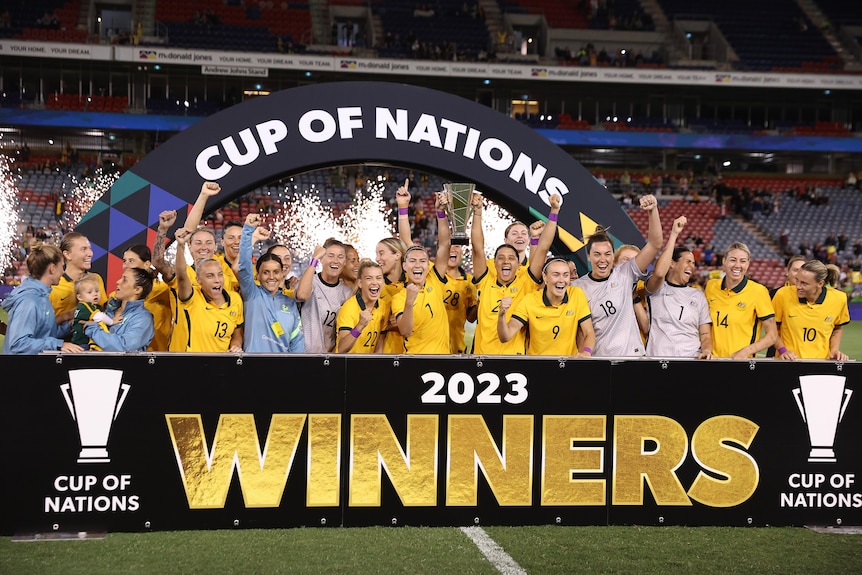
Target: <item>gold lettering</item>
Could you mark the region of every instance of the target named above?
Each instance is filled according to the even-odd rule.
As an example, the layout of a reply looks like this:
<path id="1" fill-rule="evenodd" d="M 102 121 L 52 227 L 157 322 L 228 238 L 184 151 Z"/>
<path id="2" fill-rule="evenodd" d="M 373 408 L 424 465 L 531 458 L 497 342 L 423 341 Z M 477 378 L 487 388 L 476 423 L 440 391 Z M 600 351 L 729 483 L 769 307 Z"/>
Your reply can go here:
<path id="1" fill-rule="evenodd" d="M 615 464 L 613 474 L 612 505 L 643 505 L 644 491 L 644 480 L 648 484 L 657 505 L 692 505 L 675 472 L 686 458 L 688 447 L 687 434 L 680 424 L 672 419 L 661 416 L 615 416 L 614 436 Z M 655 448 L 650 451 L 646 450 L 646 441 L 655 441 Z"/>
<path id="2" fill-rule="evenodd" d="M 753 494 L 759 483 L 759 468 L 756 461 L 746 452 L 726 443 L 731 442 L 736 443 L 748 449 L 760 427 L 753 422 L 738 416 L 725 415 L 711 418 L 703 422 L 693 434 L 691 442 L 692 454 L 700 466 L 724 479 L 717 479 L 700 470 L 688 492 L 689 496 L 700 503 L 713 507 L 731 507 L 743 503 Z"/>
<path id="3" fill-rule="evenodd" d="M 307 488 L 306 502 L 308 507 L 331 507 L 338 506 L 340 502 L 341 438 L 341 414 L 309 414 L 308 425 L 308 455 Z"/>
<path id="4" fill-rule="evenodd" d="M 478 475 L 477 468 L 481 469 L 500 506 L 531 505 L 533 434 L 533 415 L 503 415 L 502 453 L 498 449 L 484 420 L 481 415 L 449 415 L 446 506 L 475 506 L 477 502 Z"/>
<path id="5" fill-rule="evenodd" d="M 265 448 L 261 454 L 256 426 L 252 414 L 237 414 L 221 415 L 212 444 L 212 450 L 208 453 L 201 415 L 165 414 L 190 509 L 224 508 L 234 468 L 236 466 L 246 508 L 275 507 L 279 506 L 299 440 L 305 424 L 305 414 L 273 414 Z"/>
<path id="6" fill-rule="evenodd" d="M 561 416 L 547 415 L 543 417 L 541 506 L 566 505 L 605 505 L 605 479 L 572 479 L 573 472 L 590 472 L 599 473 L 603 471 L 603 447 L 574 447 L 573 441 L 605 441 L 606 416 Z"/>
<path id="7" fill-rule="evenodd" d="M 382 469 L 386 469 L 387 474 L 404 506 L 435 506 L 437 502 L 438 453 L 439 419 L 437 415 L 407 415 L 407 453 L 403 450 L 385 415 L 351 415 L 349 501 L 350 507 L 380 506 Z"/>

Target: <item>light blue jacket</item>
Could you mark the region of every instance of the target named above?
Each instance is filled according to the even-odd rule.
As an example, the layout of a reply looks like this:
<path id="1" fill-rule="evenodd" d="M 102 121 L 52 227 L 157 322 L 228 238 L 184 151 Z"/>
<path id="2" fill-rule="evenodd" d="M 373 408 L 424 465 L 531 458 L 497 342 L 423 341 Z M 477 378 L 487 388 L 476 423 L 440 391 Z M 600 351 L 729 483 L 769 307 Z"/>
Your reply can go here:
<path id="1" fill-rule="evenodd" d="M 44 351 L 59 350 L 63 343 L 63 338 L 69 334 L 70 323 L 66 322 L 57 326 L 55 313 L 50 301 L 50 288 L 37 279 L 26 277 L 0 305 L 8 311 L 8 326 L 2 352 L 4 354 L 37 354 Z"/>
<path id="2" fill-rule="evenodd" d="M 244 351 L 251 353 L 268 353 L 305 352 L 305 346 L 299 311 L 294 299 L 279 291 L 274 295 L 254 281 L 254 266 L 252 262 L 252 242 L 253 226 L 244 225 L 241 238 L 239 258 L 239 281 L 244 303 Z"/>
<path id="3" fill-rule="evenodd" d="M 154 335 L 154 320 L 151 312 L 144 307 L 144 301 L 140 300 L 126 302 L 121 322 L 117 323 L 109 327 L 109 332 L 105 332 L 96 322 L 85 326 L 85 334 L 104 351 L 146 351 Z M 116 308 L 108 303 L 106 314 L 113 318 L 116 312 Z"/>

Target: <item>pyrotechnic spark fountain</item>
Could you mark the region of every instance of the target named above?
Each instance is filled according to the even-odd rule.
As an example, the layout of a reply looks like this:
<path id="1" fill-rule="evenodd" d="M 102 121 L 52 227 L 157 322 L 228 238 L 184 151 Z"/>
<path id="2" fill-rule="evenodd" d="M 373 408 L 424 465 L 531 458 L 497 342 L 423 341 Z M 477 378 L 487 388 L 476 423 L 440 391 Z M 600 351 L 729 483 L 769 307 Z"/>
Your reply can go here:
<path id="1" fill-rule="evenodd" d="M 384 182 L 369 182 L 366 190 L 358 193 L 350 206 L 346 207 L 340 216 L 336 217 L 331 207 L 322 203 L 317 190 L 313 189 L 298 192 L 291 198 L 284 201 L 274 216 L 272 230 L 276 240 L 288 246 L 299 261 L 310 258 L 315 247 L 323 244 L 326 239 L 332 237 L 353 245 L 361 257 L 374 257 L 376 243 L 383 238 L 392 236 L 394 232 L 389 223 L 390 210 L 383 198 Z"/>
<path id="2" fill-rule="evenodd" d="M 120 175 L 116 173 L 105 173 L 102 168 L 98 168 L 92 176 L 83 178 L 80 182 L 75 176 L 71 176 L 71 188 L 67 193 L 63 217 L 69 229 L 73 230 L 87 212 L 103 194 L 107 192 Z"/>
<path id="3" fill-rule="evenodd" d="M 0 154 L 0 276 L 5 275 L 5 271 L 12 263 L 14 259 L 13 252 L 15 241 L 19 236 L 17 226 L 19 218 L 18 210 L 17 187 L 14 182 L 8 160 L 4 155 Z"/>
<path id="4" fill-rule="evenodd" d="M 310 258 L 315 247 L 321 245 L 330 237 L 341 238 L 331 207 L 323 205 L 317 192 L 313 189 L 297 193 L 291 198 L 286 201 L 276 213 L 273 222 L 272 231 L 276 241 L 284 244 L 290 248 L 295 258 L 301 260 Z"/>
<path id="5" fill-rule="evenodd" d="M 361 257 L 374 259 L 375 255 L 376 244 L 382 239 L 393 236 L 394 232 L 389 219 L 391 211 L 383 197 L 384 187 L 384 181 L 368 182 L 366 191 L 358 193 L 353 202 L 340 216 L 337 223 L 344 241 L 354 246 Z"/>

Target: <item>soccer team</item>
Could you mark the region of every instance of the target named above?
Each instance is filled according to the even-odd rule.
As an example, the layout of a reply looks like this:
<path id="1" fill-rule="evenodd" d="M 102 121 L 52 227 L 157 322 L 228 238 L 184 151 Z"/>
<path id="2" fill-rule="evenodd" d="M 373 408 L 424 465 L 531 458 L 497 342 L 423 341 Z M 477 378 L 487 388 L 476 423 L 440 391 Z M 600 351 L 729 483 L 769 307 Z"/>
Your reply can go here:
<path id="1" fill-rule="evenodd" d="M 177 246 L 173 264 L 166 255 L 167 234 L 177 221 L 176 211 L 161 212 L 154 246 L 133 245 L 123 254 L 124 273 L 109 297 L 100 276 L 90 271 L 93 252 L 87 237 L 75 232 L 64 235 L 60 246 L 34 246 L 27 258 L 29 275 L 1 304 L 10 313 L 3 354 L 32 354 L 48 351 L 171 351 L 176 352 L 457 354 L 592 357 L 728 358 L 744 360 L 768 349 L 778 359 L 848 360 L 840 349 L 842 326 L 850 321 L 846 295 L 832 287 L 834 272 L 817 260 L 789 262 L 787 284 L 774 293 L 747 277 L 751 254 L 744 243 L 733 242 L 724 253 L 721 278 L 710 279 L 704 290 L 688 285 L 696 269 L 691 251 L 676 244 L 687 218 L 675 219 L 665 245 L 656 198 L 648 194 L 640 199 L 640 208 L 648 213 L 648 237 L 645 247 L 624 246 L 615 251 L 612 238 L 601 227 L 585 240 L 590 272 L 579 278 L 570 260 L 549 255 L 563 199 L 551 195 L 548 222 L 512 223 L 492 258 L 474 257 L 471 275 L 463 267 L 463 246 L 451 244 L 446 193 L 436 193 L 437 247 L 434 264 L 425 248 L 411 243 L 408 180 L 396 192 L 399 237 L 383 238 L 376 247 L 375 259 L 361 258 L 353 247 L 333 238 L 316 248 L 301 278 L 288 277 L 293 261 L 288 247 L 276 243 L 253 262 L 253 243 L 271 239 L 259 213 L 248 214 L 244 223 L 225 224 L 220 254 L 214 232 L 200 223 L 208 199 L 221 191 L 218 184 L 206 181 L 183 226 L 174 233 Z M 481 194 L 472 196 L 471 253 L 485 254 Z M 469 350 L 465 340 L 465 324 L 475 321 L 475 334 Z M 186 262 L 186 248 L 194 261 Z"/>

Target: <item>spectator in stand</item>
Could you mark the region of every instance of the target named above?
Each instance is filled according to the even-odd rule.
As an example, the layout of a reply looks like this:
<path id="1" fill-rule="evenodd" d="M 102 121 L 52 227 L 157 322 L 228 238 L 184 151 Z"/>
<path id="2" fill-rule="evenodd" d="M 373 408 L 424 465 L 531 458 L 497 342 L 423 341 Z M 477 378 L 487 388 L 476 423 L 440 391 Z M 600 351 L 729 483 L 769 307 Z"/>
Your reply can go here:
<path id="1" fill-rule="evenodd" d="M 798 272 L 795 289 L 783 288 L 776 294 L 775 303 L 776 320 L 779 326 L 779 336 L 776 343 L 778 357 L 787 360 L 808 358 L 846 361 L 850 358 L 840 350 L 843 326 L 850 322 L 847 299 L 844 293 L 828 286 L 837 282 L 836 268 L 830 269 L 820 261 L 812 260 L 805 263 Z"/>
<path id="2" fill-rule="evenodd" d="M 49 296 L 52 286 L 57 284 L 63 274 L 63 264 L 64 258 L 62 252 L 55 246 L 38 244 L 32 247 L 27 259 L 28 276 L 0 304 L 8 314 L 7 329 L 3 345 L 2 354 L 38 354 L 44 351 L 52 351 L 57 350 L 68 353 L 76 353 L 85 351 L 80 346 L 63 340 L 69 335 L 69 321 L 57 322 Z"/>

